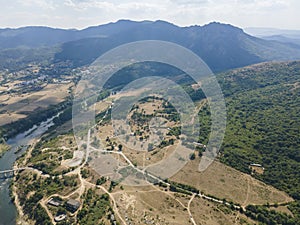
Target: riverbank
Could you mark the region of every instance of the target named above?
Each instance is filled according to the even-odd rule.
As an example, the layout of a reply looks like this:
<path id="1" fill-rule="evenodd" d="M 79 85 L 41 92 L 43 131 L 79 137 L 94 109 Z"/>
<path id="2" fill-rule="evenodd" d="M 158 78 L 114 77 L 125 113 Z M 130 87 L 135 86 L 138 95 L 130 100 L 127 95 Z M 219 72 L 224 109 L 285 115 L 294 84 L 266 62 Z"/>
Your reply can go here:
<path id="1" fill-rule="evenodd" d="M 21 225 L 28 225 L 30 224 L 26 222 L 24 218 L 24 215 L 22 207 L 21 207 L 17 193 L 17 188 L 14 184 L 12 187 L 12 195 L 14 199 L 14 203 L 16 207 L 17 211 L 17 213 L 16 224 Z"/>
<path id="2" fill-rule="evenodd" d="M 37 124 L 28 130 L 24 132 L 19 134 L 14 137 L 7 140 L 6 143 L 11 149 L 5 151 L 0 159 L 0 170 L 7 170 L 12 168 L 16 166 L 15 161 L 19 159 L 24 153 L 26 154 L 32 148 L 34 143 L 40 139 L 42 135 L 48 131 L 50 127 L 55 126 L 53 120 L 63 112 L 59 112 L 59 113 L 43 122 Z M 11 187 L 9 181 L 5 180 L 1 180 L 0 184 L 2 188 L 0 188 L 0 225 L 6 225 L 27 224 L 23 221 L 19 220 L 24 218 L 21 216 L 18 217 L 18 213 L 22 215 L 22 210 L 19 206 L 18 198 L 14 205 L 14 202 L 11 200 L 16 197 L 16 193 L 22 190 L 16 190 Z M 19 146 L 23 146 L 22 150 L 18 150 Z M 12 197 L 12 191 L 16 192 Z M 26 146 L 30 146 L 27 150 Z M 18 222 L 16 221 L 19 217 Z M 17 183 L 13 184 L 16 185 Z"/>
<path id="3" fill-rule="evenodd" d="M 14 203 L 16 207 L 17 212 L 16 223 L 18 225 L 30 225 L 30 224 L 26 219 L 23 210 L 23 208 L 20 203 L 18 194 L 18 189 L 16 185 L 16 179 L 14 176 L 14 181 L 11 187 L 12 195 L 12 199 L 14 199 Z M 33 139 L 31 143 L 31 147 L 26 150 L 24 159 L 21 166 L 18 161 L 17 159 L 14 164 L 14 168 L 22 167 L 22 165 L 26 163 L 31 154 L 32 150 L 36 144 L 39 140 L 40 139 Z"/>
<path id="4" fill-rule="evenodd" d="M 56 117 L 56 115 L 61 113 L 72 106 L 72 100 L 71 98 L 67 98 L 66 100 L 56 105 L 53 105 L 46 108 L 45 109 L 37 110 L 33 112 L 26 117 L 7 124 L 2 125 L 0 128 L 0 137 L 5 138 L 5 140 L 7 140 L 13 138 L 17 135 L 21 133 L 25 132 L 29 130 L 34 133 L 35 126 L 37 127 L 42 123 L 50 118 L 55 117 Z M 30 135 L 30 133 L 27 134 Z"/>
<path id="5" fill-rule="evenodd" d="M 16 224 L 21 225 L 31 225 L 25 217 L 23 210 L 23 208 L 21 205 L 18 194 L 18 189 L 16 185 L 16 177 L 14 177 L 14 181 L 11 188 L 12 188 L 12 198 L 14 199 L 14 203 L 16 207 L 17 211 Z M 26 164 L 29 159 L 33 149 L 34 149 L 35 145 L 40 141 L 40 138 L 34 138 L 28 143 L 30 146 L 29 148 L 25 150 L 24 154 L 24 158 L 22 157 L 23 159 L 21 163 L 20 160 L 22 159 L 17 159 L 14 164 L 14 168 L 18 168 L 22 167 Z"/>
<path id="6" fill-rule="evenodd" d="M 0 159 L 6 151 L 10 150 L 10 146 L 5 143 L 1 143 L 0 146 Z"/>

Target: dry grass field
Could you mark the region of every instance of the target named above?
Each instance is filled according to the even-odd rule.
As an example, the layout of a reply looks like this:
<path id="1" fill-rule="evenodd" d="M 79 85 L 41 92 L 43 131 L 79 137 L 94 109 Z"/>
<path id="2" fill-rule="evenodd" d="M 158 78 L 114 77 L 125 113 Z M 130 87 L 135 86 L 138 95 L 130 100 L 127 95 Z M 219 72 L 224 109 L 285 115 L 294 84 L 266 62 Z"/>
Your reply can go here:
<path id="1" fill-rule="evenodd" d="M 132 147 L 134 147 L 135 148 L 131 148 L 132 146 L 127 146 L 127 145 L 123 143 L 123 147 L 122 151 L 130 160 L 131 161 L 139 167 L 145 168 L 146 167 L 150 165 L 152 165 L 161 161 L 167 158 L 174 152 L 177 147 L 179 143 L 178 141 L 175 141 L 175 145 L 167 146 L 161 149 L 157 148 L 152 151 L 142 151 L 138 144 L 141 143 L 140 141 L 135 139 L 136 137 L 130 137 L 134 140 L 136 140 L 137 144 Z M 115 149 L 121 142 L 115 137 L 113 137 L 113 128 L 111 124 L 106 124 L 106 125 L 99 127 L 98 128 L 97 136 L 101 141 L 101 147 L 105 149 L 110 148 L 107 144 L 106 139 L 108 136 L 113 144 L 114 143 Z"/>
<path id="2" fill-rule="evenodd" d="M 123 191 L 119 188 L 116 188 L 112 194 L 116 200 L 121 214 L 126 221 L 135 224 L 159 224 L 163 225 L 167 224 L 172 225 L 190 225 L 191 223 L 187 208 L 191 197 L 183 194 L 166 191 L 152 186 L 136 187 L 122 186 Z M 246 224 L 251 225 L 255 223 L 237 211 L 233 211 L 222 204 L 214 203 L 196 196 L 190 204 L 190 211 L 197 225 L 241 225 Z"/>
<path id="3" fill-rule="evenodd" d="M 0 126 L 24 118 L 31 112 L 35 110 L 43 108 L 47 108 L 48 106 L 57 104 L 63 101 L 69 94 L 69 89 L 73 84 L 51 84 L 47 85 L 37 92 L 18 95 L 8 94 L 0 96 L 0 102 L 3 106 L 1 107 L 0 114 Z"/>
<path id="4" fill-rule="evenodd" d="M 241 214 L 237 211 L 232 211 L 227 207 L 221 204 L 211 202 L 198 197 L 192 201 L 190 208 L 191 206 L 191 212 L 196 223 L 200 225 L 244 225 L 242 224 L 248 225 L 252 225 L 257 224 L 253 221 L 252 221 L 244 215 Z"/>
<path id="5" fill-rule="evenodd" d="M 188 184 L 195 187 L 204 193 L 212 195 L 221 199 L 225 198 L 227 199 L 245 206 L 249 204 L 283 203 L 292 201 L 294 200 L 285 193 L 263 183 L 246 174 L 240 172 L 217 161 L 214 162 L 208 169 L 203 172 L 198 172 L 199 157 L 194 160 L 189 162 L 184 168 L 171 178 L 171 180 L 181 183 Z"/>
<path id="6" fill-rule="evenodd" d="M 115 192 L 113 195 L 117 201 L 118 207 L 123 218 L 132 224 L 140 225 L 145 224 L 159 224 L 180 225 L 189 224 L 189 217 L 185 207 L 173 198 L 172 195 L 150 187 L 140 187 L 135 189 L 127 190 Z"/>
<path id="7" fill-rule="evenodd" d="M 107 101 L 100 101 L 102 102 L 98 102 L 93 106 L 95 106 L 94 110 L 95 108 L 95 113 L 97 114 L 102 112 L 106 110 L 111 104 L 111 102 Z"/>
<path id="8" fill-rule="evenodd" d="M 0 126 L 10 123 L 14 122 L 18 120 L 26 117 L 27 116 L 23 114 L 9 113 L 4 113 L 2 114 L 1 112 L 0 117 Z"/>

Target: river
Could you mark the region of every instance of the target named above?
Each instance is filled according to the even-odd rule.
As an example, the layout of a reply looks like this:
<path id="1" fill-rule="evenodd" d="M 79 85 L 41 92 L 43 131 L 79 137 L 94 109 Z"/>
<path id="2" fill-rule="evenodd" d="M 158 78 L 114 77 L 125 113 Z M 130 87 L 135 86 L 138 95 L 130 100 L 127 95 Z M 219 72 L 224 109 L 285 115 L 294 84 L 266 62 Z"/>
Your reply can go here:
<path id="1" fill-rule="evenodd" d="M 15 137 L 8 140 L 7 142 L 12 148 L 4 154 L 0 160 L 0 171 L 4 170 L 11 169 L 16 159 L 25 152 L 27 148 L 26 146 L 32 143 L 35 139 L 40 137 L 44 133 L 53 125 L 53 119 L 61 113 L 58 114 L 39 124 L 40 125 L 35 125 L 27 131 L 20 134 Z M 9 193 L 9 189 L 10 179 L 2 180 L 0 178 L 0 225 L 15 225 L 16 223 L 17 211 L 15 205 L 11 201 Z M 20 152 L 19 150 L 17 155 L 15 152 L 19 146 L 24 146 Z"/>

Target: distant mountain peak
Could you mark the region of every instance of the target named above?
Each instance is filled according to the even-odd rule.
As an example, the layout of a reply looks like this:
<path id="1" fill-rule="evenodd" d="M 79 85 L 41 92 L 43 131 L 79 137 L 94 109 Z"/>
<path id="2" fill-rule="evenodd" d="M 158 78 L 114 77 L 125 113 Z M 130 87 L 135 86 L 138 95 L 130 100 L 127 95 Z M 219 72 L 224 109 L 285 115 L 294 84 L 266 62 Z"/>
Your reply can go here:
<path id="1" fill-rule="evenodd" d="M 285 60 L 300 59 L 300 46 L 265 40 L 254 37 L 245 33 L 242 29 L 229 24 L 214 22 L 201 26 L 195 26 L 181 27 L 166 21 L 161 20 L 151 21 L 147 20 L 141 21 L 135 21 L 123 19 L 115 22 L 109 23 L 80 30 L 73 30 L 57 29 L 41 27 L 30 27 L 11 30 L 9 29 L 0 29 L 0 49 L 16 48 L 22 46 L 35 48 L 47 46 L 53 46 L 60 45 L 60 50 L 54 55 L 54 61 L 72 61 L 74 66 L 80 66 L 88 64 L 107 51 L 122 44 L 136 41 L 149 40 L 156 40 L 169 41 L 190 49 L 204 60 L 213 71 L 220 71 L 244 66 L 264 61 L 275 60 Z"/>
<path id="2" fill-rule="evenodd" d="M 167 21 L 161 20 L 157 20 L 152 23 L 154 23 L 165 24 L 174 26 L 178 26 L 174 24 Z"/>
<path id="3" fill-rule="evenodd" d="M 233 31 L 244 32 L 243 29 L 240 28 L 232 25 L 231 24 L 227 24 L 219 22 L 211 22 L 211 23 L 204 25 L 203 28 L 216 29 L 220 30 L 220 29 L 229 31 Z"/>

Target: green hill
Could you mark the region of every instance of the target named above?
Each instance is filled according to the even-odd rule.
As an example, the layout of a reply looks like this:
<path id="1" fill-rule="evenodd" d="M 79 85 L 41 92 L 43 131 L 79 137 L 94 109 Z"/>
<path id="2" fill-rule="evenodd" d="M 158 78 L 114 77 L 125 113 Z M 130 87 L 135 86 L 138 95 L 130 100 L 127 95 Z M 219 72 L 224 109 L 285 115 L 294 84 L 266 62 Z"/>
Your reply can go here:
<path id="1" fill-rule="evenodd" d="M 260 177 L 265 181 L 281 189 L 286 190 L 295 198 L 300 199 L 300 136 L 300 117 L 299 113 L 300 109 L 300 62 L 291 62 L 289 63 L 277 63 L 261 64 L 223 74 L 220 77 L 226 99 L 228 110 L 228 124 L 226 136 L 223 148 L 223 161 L 233 166 L 243 170 L 247 170 L 250 163 L 261 163 L 265 168 L 265 173 Z"/>
<path id="2" fill-rule="evenodd" d="M 230 71 L 217 75 L 225 97 L 227 108 L 227 127 L 220 158 L 222 162 L 244 172 L 250 173 L 249 165 L 252 163 L 260 163 L 265 169 L 262 175 L 253 175 L 261 180 L 278 188 L 285 191 L 298 201 L 290 207 L 295 213 L 297 209 L 300 216 L 300 135 L 300 62 L 283 62 L 281 63 L 264 63 Z M 204 122 L 203 131 L 207 131 L 209 114 L 205 112 L 200 112 L 200 119 Z M 298 210 L 296 206 L 298 203 Z"/>

